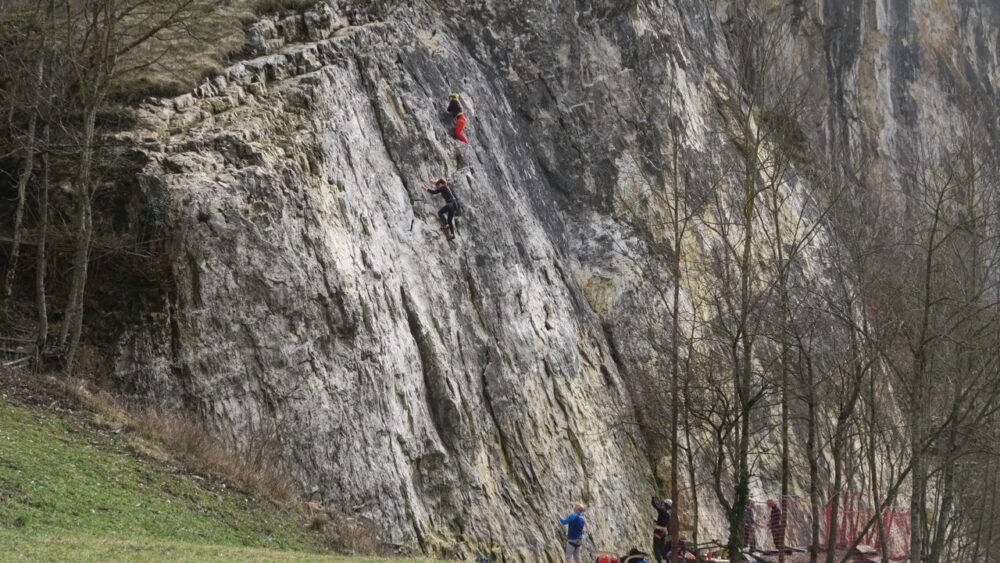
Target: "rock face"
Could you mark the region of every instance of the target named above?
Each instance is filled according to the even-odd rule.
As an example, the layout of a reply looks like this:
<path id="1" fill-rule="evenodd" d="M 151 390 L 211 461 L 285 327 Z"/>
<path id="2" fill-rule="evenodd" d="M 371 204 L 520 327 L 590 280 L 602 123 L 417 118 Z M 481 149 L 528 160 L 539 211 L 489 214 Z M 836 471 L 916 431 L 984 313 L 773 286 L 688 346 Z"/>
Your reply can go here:
<path id="1" fill-rule="evenodd" d="M 238 63 L 185 97 L 146 104 L 131 138 L 147 160 L 137 185 L 137 205 L 162 235 L 171 260 L 173 287 L 133 317 L 120 339 L 115 370 L 122 386 L 141 398 L 195 410 L 236 443 L 247 443 L 256 432 L 275 431 L 300 482 L 331 507 L 372 520 L 392 542 L 417 549 L 455 555 L 493 552 L 528 561 L 559 559 L 561 529 L 554 517 L 579 499 L 592 506 L 589 547 L 647 543 L 648 500 L 662 449 L 631 424 L 648 393 L 642 375 L 659 365 L 656 342 L 666 334 L 648 327 L 657 287 L 634 266 L 638 258 L 665 268 L 621 218 L 623 200 L 642 183 L 665 182 L 675 142 L 688 162 L 710 167 L 733 150 L 714 142 L 718 96 L 730 89 L 730 58 L 725 37 L 728 2 L 479 0 L 474 2 L 388 2 L 366 13 L 331 2 L 303 16 L 261 22 L 250 31 L 257 57 Z M 902 0 L 801 1 L 787 52 L 822 54 L 825 117 L 808 135 L 822 149 L 864 144 L 880 155 L 879 170 L 889 182 L 912 155 L 910 144 L 949 124 L 958 104 L 948 86 L 996 97 L 999 5 L 988 0 L 913 6 Z M 457 240 L 446 242 L 433 215 L 442 202 L 420 190 L 436 176 L 449 176 L 463 205 Z M 471 118 L 469 146 L 454 141 L 444 109 L 450 90 L 461 91 Z M 721 520 L 706 508 L 704 529 L 722 538 Z"/>
<path id="2" fill-rule="evenodd" d="M 915 2 L 907 0 L 820 0 L 796 3 L 799 11 L 792 24 L 794 50 L 809 57 L 824 95 L 815 101 L 823 106 L 822 121 L 815 123 L 815 142 L 831 153 L 847 154 L 863 152 L 872 159 L 868 171 L 877 177 L 872 182 L 905 194 L 904 172 L 934 149 L 934 145 L 955 136 L 968 121 L 984 121 L 985 142 L 996 144 L 1000 130 L 996 103 L 1000 81 L 1000 3 L 993 0 L 963 0 L 955 2 Z"/>

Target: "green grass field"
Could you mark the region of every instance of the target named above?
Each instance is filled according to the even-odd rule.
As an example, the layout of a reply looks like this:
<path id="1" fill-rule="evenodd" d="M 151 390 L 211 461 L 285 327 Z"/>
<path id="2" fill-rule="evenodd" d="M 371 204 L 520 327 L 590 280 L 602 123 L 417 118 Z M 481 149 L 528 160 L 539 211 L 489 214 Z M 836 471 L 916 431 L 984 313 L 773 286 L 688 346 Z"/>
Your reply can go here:
<path id="1" fill-rule="evenodd" d="M 388 561 L 383 559 L 341 556 L 313 552 L 192 543 L 177 541 L 146 539 L 127 540 L 75 535 L 18 534 L 7 531 L 0 531 L 0 553 L 4 561 L 91 561 L 95 562 L 120 561 L 227 561 L 240 562 L 279 561 L 304 561 L 359 563 Z"/>
<path id="2" fill-rule="evenodd" d="M 378 561 L 370 559 L 336 556 L 325 547 L 325 537 L 306 528 L 295 515 L 211 481 L 188 475 L 132 453 L 124 436 L 95 429 L 78 416 L 57 414 L 43 409 L 15 405 L 0 398 L 0 559 L 29 561 L 48 560 L 100 561 L 145 560 L 193 561 Z"/>

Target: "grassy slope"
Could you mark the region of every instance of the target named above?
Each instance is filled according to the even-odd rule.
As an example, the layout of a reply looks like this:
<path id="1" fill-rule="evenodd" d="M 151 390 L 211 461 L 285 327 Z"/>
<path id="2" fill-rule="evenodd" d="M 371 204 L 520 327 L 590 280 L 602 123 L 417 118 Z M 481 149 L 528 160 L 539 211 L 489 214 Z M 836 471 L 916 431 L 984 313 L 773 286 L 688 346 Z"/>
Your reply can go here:
<path id="1" fill-rule="evenodd" d="M 357 563 L 382 560 L 326 555 L 301 551 L 285 551 L 272 549 L 200 544 L 174 541 L 144 539 L 120 540 L 87 536 L 13 535 L 0 530 L 0 549 L 5 561 L 91 561 L 95 562 L 116 561 L 224 561 L 245 562 L 272 561 L 325 561 Z"/>
<path id="2" fill-rule="evenodd" d="M 28 560 L 301 560 L 362 561 L 326 555 L 322 536 L 307 531 L 293 514 L 282 513 L 267 502 L 255 500 L 218 484 L 174 472 L 169 468 L 132 454 L 122 437 L 93 429 L 81 419 L 9 403 L 0 398 L 0 553 L 5 561 L 12 555 Z"/>

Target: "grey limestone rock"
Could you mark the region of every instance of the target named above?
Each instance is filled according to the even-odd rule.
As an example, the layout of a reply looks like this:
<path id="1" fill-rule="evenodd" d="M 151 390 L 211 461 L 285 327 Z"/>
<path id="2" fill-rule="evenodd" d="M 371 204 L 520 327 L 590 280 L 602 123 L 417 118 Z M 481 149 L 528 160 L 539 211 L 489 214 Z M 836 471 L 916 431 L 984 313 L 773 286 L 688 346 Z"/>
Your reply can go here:
<path id="1" fill-rule="evenodd" d="M 729 87 L 723 1 L 468 1 L 384 2 L 364 14 L 346 2 L 331 2 L 306 16 L 257 23 L 249 32 L 255 58 L 240 62 L 186 96 L 139 109 L 140 125 L 129 135 L 148 160 L 139 178 L 142 204 L 153 208 L 171 255 L 174 286 L 160 311 L 136 314 L 120 339 L 115 375 L 137 396 L 197 412 L 234 443 L 244 443 L 257 428 L 274 427 L 298 479 L 330 508 L 372 520 L 392 543 L 429 552 L 463 554 L 492 551 L 526 561 L 559 558 L 561 529 L 555 517 L 578 499 L 592 506 L 588 547 L 612 549 L 648 541 L 648 496 L 663 450 L 633 426 L 642 373 L 657 363 L 642 309 L 653 302 L 653 289 L 629 261 L 650 254 L 620 214 L 636 177 L 662 183 L 671 143 L 682 143 L 685 157 L 710 169 L 729 149 L 714 143 L 717 96 Z M 824 44 L 830 120 L 810 133 L 818 144 L 874 142 L 893 166 L 904 166 L 902 140 L 934 126 L 920 108 L 930 103 L 950 104 L 942 84 L 957 79 L 994 96 L 997 83 L 996 7 L 986 1 L 964 0 L 954 9 L 970 59 L 959 77 L 929 71 L 921 40 L 935 36 L 902 1 L 801 1 L 802 16 L 789 44 Z M 434 215 L 441 202 L 420 190 L 437 176 L 449 176 L 464 206 L 456 241 L 445 242 Z M 469 146 L 453 140 L 444 110 L 450 90 L 460 90 L 471 118 Z M 721 537 L 722 517 L 705 508 L 703 527 Z"/>

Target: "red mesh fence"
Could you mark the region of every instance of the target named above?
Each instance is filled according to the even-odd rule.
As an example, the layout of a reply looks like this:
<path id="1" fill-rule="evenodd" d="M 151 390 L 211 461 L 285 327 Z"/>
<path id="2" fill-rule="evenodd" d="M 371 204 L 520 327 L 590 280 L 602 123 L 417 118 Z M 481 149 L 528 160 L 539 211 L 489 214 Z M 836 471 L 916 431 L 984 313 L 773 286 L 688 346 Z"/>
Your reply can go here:
<path id="1" fill-rule="evenodd" d="M 762 502 L 752 501 L 750 505 L 754 516 L 754 524 L 748 527 L 746 537 L 749 543 L 762 550 L 775 550 L 777 541 L 783 541 L 785 546 L 809 546 L 811 542 L 812 517 L 808 497 L 788 497 L 785 502 L 784 519 L 779 512 L 772 512 L 772 505 L 781 508 L 781 500 L 773 499 Z M 839 500 L 835 547 L 843 549 L 850 547 L 872 519 L 877 506 L 867 494 L 843 491 Z M 893 560 L 903 560 L 909 557 L 910 520 L 910 510 L 885 509 L 882 513 L 888 556 Z M 832 498 L 820 511 L 820 551 L 829 550 L 828 538 L 833 506 Z M 881 545 L 877 524 L 872 524 L 859 543 L 873 547 L 881 551 Z"/>

